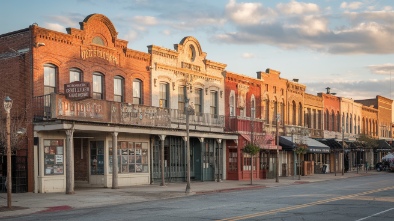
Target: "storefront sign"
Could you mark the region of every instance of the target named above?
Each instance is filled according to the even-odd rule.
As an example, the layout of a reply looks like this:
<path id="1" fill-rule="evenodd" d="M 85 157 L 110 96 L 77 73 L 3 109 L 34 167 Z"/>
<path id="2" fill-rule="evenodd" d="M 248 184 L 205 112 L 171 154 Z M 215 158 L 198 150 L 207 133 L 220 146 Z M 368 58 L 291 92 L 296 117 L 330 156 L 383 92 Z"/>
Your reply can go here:
<path id="1" fill-rule="evenodd" d="M 74 100 L 81 100 L 86 99 L 91 97 L 90 94 L 91 89 L 90 84 L 89 82 L 71 82 L 73 83 L 65 84 L 64 87 L 64 91 L 67 99 Z"/>

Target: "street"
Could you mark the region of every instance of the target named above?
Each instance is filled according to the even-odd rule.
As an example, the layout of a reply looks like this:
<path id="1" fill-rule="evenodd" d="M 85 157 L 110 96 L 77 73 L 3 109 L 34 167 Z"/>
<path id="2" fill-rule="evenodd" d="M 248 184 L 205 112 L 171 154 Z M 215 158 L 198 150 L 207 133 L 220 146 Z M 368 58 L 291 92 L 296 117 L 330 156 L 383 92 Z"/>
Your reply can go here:
<path id="1" fill-rule="evenodd" d="M 128 204 L 92 208 L 76 209 L 53 212 L 43 212 L 25 216 L 8 218 L 4 220 L 136 220 L 292 220 L 327 220 L 344 221 L 352 220 L 356 221 L 369 220 L 389 221 L 394 219 L 394 173 L 383 172 L 373 176 L 363 176 L 346 179 L 340 179 L 321 182 L 298 184 L 268 188 L 219 193 L 214 193 L 203 195 L 195 195 L 186 197 Z"/>

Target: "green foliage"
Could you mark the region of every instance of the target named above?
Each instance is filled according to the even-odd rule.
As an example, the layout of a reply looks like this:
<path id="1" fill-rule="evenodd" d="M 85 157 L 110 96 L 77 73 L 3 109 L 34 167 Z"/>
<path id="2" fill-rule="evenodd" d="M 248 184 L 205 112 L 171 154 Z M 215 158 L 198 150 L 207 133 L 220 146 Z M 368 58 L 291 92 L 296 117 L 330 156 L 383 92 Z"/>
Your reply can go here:
<path id="1" fill-rule="evenodd" d="M 360 134 L 358 139 L 357 140 L 361 142 L 365 145 L 366 148 L 374 148 L 372 149 L 378 148 L 379 144 L 378 139 L 372 138 L 372 137 L 365 134 Z"/>
<path id="2" fill-rule="evenodd" d="M 243 152 L 251 155 L 252 156 L 257 155 L 255 154 L 259 153 L 260 149 L 260 147 L 253 144 L 247 144 L 242 150 Z"/>
<path id="3" fill-rule="evenodd" d="M 305 144 L 298 144 L 296 145 L 297 147 L 295 149 L 296 154 L 303 154 L 307 153 L 308 149 L 307 145 Z"/>

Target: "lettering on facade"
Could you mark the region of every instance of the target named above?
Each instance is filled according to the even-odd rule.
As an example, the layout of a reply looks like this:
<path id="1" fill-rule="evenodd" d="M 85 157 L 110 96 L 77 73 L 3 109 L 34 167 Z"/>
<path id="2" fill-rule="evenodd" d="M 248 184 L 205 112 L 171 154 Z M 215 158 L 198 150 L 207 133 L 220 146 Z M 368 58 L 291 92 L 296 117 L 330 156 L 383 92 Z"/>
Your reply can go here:
<path id="1" fill-rule="evenodd" d="M 170 115 L 168 110 L 163 108 L 149 107 L 137 105 L 125 104 L 121 104 L 121 123 L 130 124 L 135 124 L 147 126 L 167 126 L 171 123 L 170 119 Z"/>
<path id="2" fill-rule="evenodd" d="M 99 119 L 103 119 L 103 106 L 100 104 L 93 101 L 94 102 L 82 102 L 66 100 L 59 98 L 58 103 L 58 116 L 73 117 L 77 119 L 78 118 L 88 118 Z"/>
<path id="3" fill-rule="evenodd" d="M 81 100 L 86 99 L 91 97 L 90 93 L 91 89 L 90 84 L 89 82 L 71 82 L 73 83 L 65 84 L 64 87 L 64 91 L 67 99 L 74 100 Z"/>
<path id="4" fill-rule="evenodd" d="M 184 62 L 181 63 L 182 68 L 189 69 L 195 71 L 200 72 L 200 68 L 199 66 Z"/>
<path id="5" fill-rule="evenodd" d="M 118 64 L 118 61 L 117 56 L 110 52 L 97 49 L 87 49 L 81 51 L 81 57 L 83 60 L 87 58 L 96 57 L 101 58 L 113 63 Z"/>

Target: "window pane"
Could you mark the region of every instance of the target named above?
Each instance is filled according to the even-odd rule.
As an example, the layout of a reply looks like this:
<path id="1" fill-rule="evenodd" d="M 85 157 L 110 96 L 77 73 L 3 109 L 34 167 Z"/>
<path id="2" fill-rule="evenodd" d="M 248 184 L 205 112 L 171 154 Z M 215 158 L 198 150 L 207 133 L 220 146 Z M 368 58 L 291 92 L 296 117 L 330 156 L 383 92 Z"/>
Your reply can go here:
<path id="1" fill-rule="evenodd" d="M 195 90 L 195 112 L 197 113 L 201 113 L 202 111 L 202 94 L 203 90 L 200 88 L 199 88 Z"/>
<path id="2" fill-rule="evenodd" d="M 102 83 L 103 78 L 102 76 L 98 74 L 94 74 L 93 77 L 93 98 L 96 99 L 100 99 L 104 98 L 102 96 L 102 85 L 103 81 Z"/>
<path id="3" fill-rule="evenodd" d="M 168 106 L 168 83 L 160 83 L 160 93 L 159 91 L 160 96 L 159 107 L 167 108 Z"/>
<path id="4" fill-rule="evenodd" d="M 143 103 L 141 101 L 141 94 L 142 82 L 139 80 L 137 79 L 133 81 L 133 104 L 139 104 Z"/>
<path id="5" fill-rule="evenodd" d="M 123 78 L 119 77 L 115 77 L 114 80 L 114 101 L 121 102 L 123 101 Z"/>
<path id="6" fill-rule="evenodd" d="M 70 71 L 70 83 L 73 82 L 77 81 L 81 81 L 81 72 L 79 70 L 73 69 L 71 70 Z"/>
<path id="7" fill-rule="evenodd" d="M 215 91 L 211 91 L 211 105 L 210 109 L 211 115 L 217 115 L 217 92 Z"/>
<path id="8" fill-rule="evenodd" d="M 183 113 L 185 109 L 185 86 L 180 86 L 178 89 L 178 110 L 181 112 L 179 113 Z"/>

